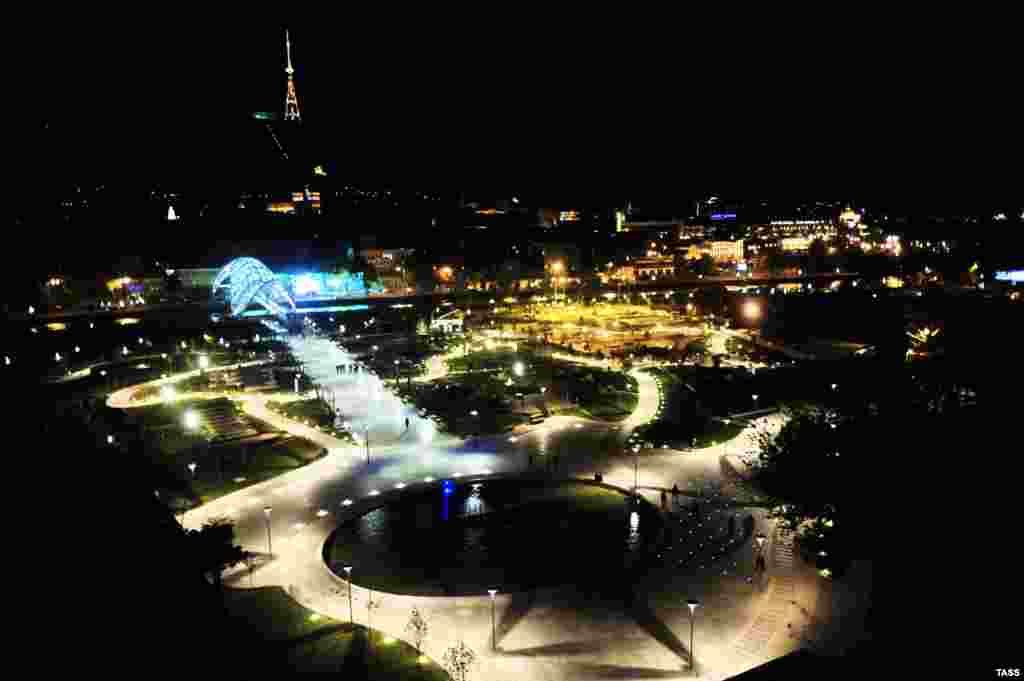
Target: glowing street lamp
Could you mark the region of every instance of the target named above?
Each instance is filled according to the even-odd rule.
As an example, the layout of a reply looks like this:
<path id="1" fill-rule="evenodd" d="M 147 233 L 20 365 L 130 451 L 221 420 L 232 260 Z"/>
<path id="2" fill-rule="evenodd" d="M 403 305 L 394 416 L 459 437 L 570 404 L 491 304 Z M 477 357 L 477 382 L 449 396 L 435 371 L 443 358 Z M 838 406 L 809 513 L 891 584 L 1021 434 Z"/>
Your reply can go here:
<path id="1" fill-rule="evenodd" d="M 349 597 L 350 613 L 350 626 L 353 622 L 352 594 L 352 589 L 351 572 L 354 566 L 348 565 L 343 568 L 345 571 L 347 576 Z"/>
<path id="2" fill-rule="evenodd" d="M 195 480 L 197 465 L 195 462 L 190 462 L 187 467 L 192 475 L 193 481 Z"/>
<path id="3" fill-rule="evenodd" d="M 520 361 L 516 361 L 513 368 L 515 374 L 520 377 L 524 375 L 525 368 L 523 363 Z"/>
<path id="4" fill-rule="evenodd" d="M 199 365 L 200 369 L 205 369 L 209 367 L 209 357 L 206 355 L 199 355 Z"/>
<path id="5" fill-rule="evenodd" d="M 639 444 L 635 444 L 633 448 L 635 460 L 635 478 L 634 495 L 638 495 L 638 453 L 640 448 Z"/>
<path id="6" fill-rule="evenodd" d="M 183 418 L 185 427 L 191 431 L 197 430 L 200 422 L 198 413 L 193 410 L 187 410 Z"/>
<path id="7" fill-rule="evenodd" d="M 694 651 L 694 615 L 695 611 L 701 604 L 696 599 L 690 598 L 686 602 L 690 612 L 691 630 L 691 641 L 690 650 L 691 666 L 696 676 L 696 665 Z"/>
<path id="8" fill-rule="evenodd" d="M 272 511 L 272 507 L 268 505 L 263 508 L 266 520 L 267 527 L 268 545 L 268 555 L 272 556 L 271 529 L 271 525 L 270 520 Z"/>
<path id="9" fill-rule="evenodd" d="M 496 651 L 496 640 L 495 617 L 495 599 L 497 590 L 493 589 L 489 589 L 488 594 L 490 595 L 492 606 L 492 651 Z"/>

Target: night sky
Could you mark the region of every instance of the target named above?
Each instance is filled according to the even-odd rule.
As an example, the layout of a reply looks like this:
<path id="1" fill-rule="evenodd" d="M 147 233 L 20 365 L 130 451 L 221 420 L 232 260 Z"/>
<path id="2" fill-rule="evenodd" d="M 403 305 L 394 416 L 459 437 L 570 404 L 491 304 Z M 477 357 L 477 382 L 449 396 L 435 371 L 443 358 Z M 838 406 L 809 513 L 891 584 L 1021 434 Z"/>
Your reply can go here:
<path id="1" fill-rule="evenodd" d="M 815 56 L 775 38 L 752 60 L 738 36 L 699 23 L 672 32 L 652 18 L 641 25 L 593 23 L 521 16 L 382 8 L 380 12 L 282 10 L 265 16 L 260 6 L 230 15 L 177 11 L 86 13 L 24 22 L 12 37 L 19 60 L 10 92 L 18 92 L 13 152 L 26 170 L 15 179 L 34 192 L 54 184 L 107 182 L 129 186 L 235 191 L 249 185 L 273 153 L 265 132 L 248 118 L 253 111 L 281 112 L 285 95 L 283 28 L 291 29 L 298 92 L 311 153 L 330 162 L 335 179 L 361 184 L 473 193 L 527 192 L 571 203 L 645 194 L 660 202 L 713 191 L 736 196 L 868 196 L 937 206 L 1020 192 L 1005 163 L 1021 156 L 1021 134 L 1010 108 L 986 105 L 1007 88 L 997 61 L 971 73 L 970 83 L 961 88 L 956 74 L 934 59 L 927 70 L 884 61 L 882 50 L 833 49 Z"/>

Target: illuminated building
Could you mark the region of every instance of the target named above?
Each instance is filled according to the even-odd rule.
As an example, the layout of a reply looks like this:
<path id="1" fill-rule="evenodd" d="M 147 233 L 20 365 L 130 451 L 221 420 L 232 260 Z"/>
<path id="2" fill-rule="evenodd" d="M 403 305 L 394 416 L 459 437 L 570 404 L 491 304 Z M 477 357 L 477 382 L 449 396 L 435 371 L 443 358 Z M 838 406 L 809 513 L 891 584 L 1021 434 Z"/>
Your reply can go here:
<path id="1" fill-rule="evenodd" d="M 736 241 L 715 241 L 707 242 L 712 258 L 716 261 L 739 261 L 744 259 L 744 243 L 741 239 Z"/>
<path id="2" fill-rule="evenodd" d="M 575 222 L 579 221 L 579 212 L 576 210 L 564 210 L 559 213 L 559 222 Z"/>
<path id="3" fill-rule="evenodd" d="M 743 261 L 745 256 L 743 239 L 734 241 L 705 241 L 699 244 L 692 245 L 688 248 L 686 258 L 692 260 L 701 258 L 705 255 L 710 255 L 716 262 L 737 261 Z"/>
<path id="4" fill-rule="evenodd" d="M 811 242 L 810 238 L 800 236 L 802 237 L 784 237 L 779 242 L 781 250 L 785 252 L 794 252 L 805 251 L 809 249 Z"/>

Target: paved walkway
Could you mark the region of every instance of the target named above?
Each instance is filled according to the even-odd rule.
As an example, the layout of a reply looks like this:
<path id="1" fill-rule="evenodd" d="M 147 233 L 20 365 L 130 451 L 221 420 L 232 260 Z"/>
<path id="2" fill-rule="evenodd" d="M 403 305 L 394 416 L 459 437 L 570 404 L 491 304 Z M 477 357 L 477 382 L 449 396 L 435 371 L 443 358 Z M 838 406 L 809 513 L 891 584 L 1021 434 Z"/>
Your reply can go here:
<path id="1" fill-rule="evenodd" d="M 490 599 L 486 597 L 424 597 L 372 594 L 359 586 L 358 565 L 354 573 L 354 619 L 403 640 L 411 607 L 418 607 L 431 625 L 424 652 L 437 661 L 453 643 L 461 638 L 481 656 L 472 677 L 491 680 L 536 679 L 672 678 L 690 671 L 688 596 L 696 596 L 705 604 L 696 615 L 695 653 L 702 678 L 725 679 L 798 647 L 799 641 L 788 636 L 801 608 L 814 615 L 819 579 L 796 566 L 760 510 L 752 511 L 758 529 L 773 538 L 765 548 L 771 558 L 768 578 L 763 584 L 747 583 L 753 572 L 753 549 L 749 536 L 723 539 L 724 524 L 738 509 L 707 501 L 699 519 L 693 516 L 687 500 L 665 513 L 678 532 L 659 566 L 637 580 L 635 601 L 627 603 L 578 594 L 574 588 L 496 597 L 499 653 L 490 652 Z M 638 457 L 622 454 L 630 429 L 654 416 L 659 401 L 653 378 L 637 372 L 640 389 L 637 412 L 622 424 L 600 423 L 558 415 L 526 433 L 481 438 L 472 444 L 435 431 L 434 425 L 381 387 L 380 379 L 368 374 L 337 376 L 334 366 L 354 360 L 327 339 L 293 339 L 293 350 L 316 381 L 334 393 L 343 414 L 356 425 L 370 428 L 371 458 L 367 464 L 364 446 L 354 446 L 266 410 L 264 396 L 244 399 L 244 410 L 282 430 L 308 438 L 329 450 L 329 456 L 261 484 L 254 485 L 189 512 L 186 525 L 194 528 L 217 516 L 233 519 L 239 544 L 257 555 L 252 572 L 241 566 L 225 577 L 238 587 L 280 585 L 305 607 L 343 621 L 349 617 L 348 585 L 329 570 L 322 559 L 323 544 L 335 527 L 405 487 L 436 484 L 441 478 L 473 479 L 525 470 L 530 453 L 540 460 L 558 452 L 561 461 L 556 475 L 591 479 L 599 471 L 610 484 L 631 489 L 637 477 L 643 495 L 658 506 L 662 491 L 702 480 L 712 489 L 723 484 L 723 461 L 739 456 L 743 440 L 691 452 L 647 450 Z M 761 420 L 770 428 L 781 426 L 781 416 Z M 369 597 L 382 603 L 371 615 L 366 609 Z M 263 507 L 273 508 L 268 522 Z"/>

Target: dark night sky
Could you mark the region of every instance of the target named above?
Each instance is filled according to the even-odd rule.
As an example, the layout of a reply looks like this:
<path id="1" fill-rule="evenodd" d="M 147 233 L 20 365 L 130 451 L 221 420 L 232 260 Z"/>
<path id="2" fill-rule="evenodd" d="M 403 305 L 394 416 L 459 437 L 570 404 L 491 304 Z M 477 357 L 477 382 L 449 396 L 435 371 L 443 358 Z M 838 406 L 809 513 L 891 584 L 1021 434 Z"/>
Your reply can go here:
<path id="1" fill-rule="evenodd" d="M 389 6 L 377 12 L 305 10 L 298 19 L 252 6 L 231 16 L 123 10 L 25 23 L 14 39 L 24 58 L 14 75 L 25 80 L 23 106 L 11 107 L 25 120 L 13 143 L 32 163 L 28 178 L 59 176 L 149 184 L 155 177 L 169 183 L 222 184 L 244 175 L 265 152 L 266 140 L 243 123 L 252 111 L 283 109 L 283 27 L 291 28 L 300 104 L 317 153 L 334 161 L 338 177 L 364 183 L 408 184 L 426 189 L 529 188 L 556 195 L 629 194 L 640 190 L 671 196 L 729 187 L 735 195 L 796 194 L 803 196 L 873 194 L 947 199 L 981 190 L 1004 191 L 1016 182 L 1003 171 L 1006 159 L 1021 158 L 1019 125 L 1007 107 L 985 106 L 1006 83 L 993 63 L 970 73 L 970 86 L 960 87 L 967 63 L 952 71 L 934 58 L 927 67 L 886 60 L 882 47 L 807 51 L 777 38 L 760 45 L 703 24 L 662 26 L 655 16 L 639 23 L 622 16 L 603 26 L 586 18 L 527 17 L 430 9 L 426 16 Z M 48 154 L 34 134 L 42 119 L 51 122 Z"/>

